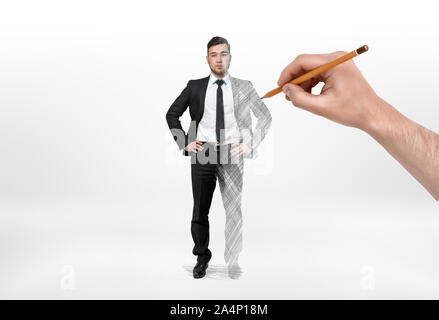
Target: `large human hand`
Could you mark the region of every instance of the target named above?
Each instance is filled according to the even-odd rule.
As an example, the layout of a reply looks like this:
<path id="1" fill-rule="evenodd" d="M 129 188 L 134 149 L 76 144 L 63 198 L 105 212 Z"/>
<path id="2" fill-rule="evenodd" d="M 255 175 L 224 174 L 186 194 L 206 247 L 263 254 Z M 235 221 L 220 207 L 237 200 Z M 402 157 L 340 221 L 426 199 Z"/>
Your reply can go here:
<path id="1" fill-rule="evenodd" d="M 292 101 L 293 105 L 344 125 L 359 128 L 367 132 L 373 125 L 377 114 L 382 106 L 379 102 L 379 98 L 363 76 L 352 60 L 346 61 L 299 85 L 291 84 L 287 82 L 307 72 L 336 59 L 348 53 L 340 50 L 336 52 L 327 54 L 302 54 L 296 57 L 282 72 L 278 81 L 278 85 L 282 87 L 284 93 L 287 100 Z M 325 83 L 319 95 L 311 94 L 311 89 L 320 82 Z"/>
<path id="2" fill-rule="evenodd" d="M 406 170 L 426 188 L 435 199 L 439 201 L 439 135 L 406 117 L 374 92 L 352 60 L 346 61 L 299 85 L 286 84 L 292 79 L 344 55 L 346 52 L 338 51 L 330 54 L 303 54 L 296 57 L 281 73 L 278 82 L 286 95 L 286 99 L 291 101 L 296 106 L 344 125 L 355 127 L 367 132 L 391 154 Z M 311 94 L 311 89 L 320 82 L 325 83 L 320 94 L 316 95 Z"/>

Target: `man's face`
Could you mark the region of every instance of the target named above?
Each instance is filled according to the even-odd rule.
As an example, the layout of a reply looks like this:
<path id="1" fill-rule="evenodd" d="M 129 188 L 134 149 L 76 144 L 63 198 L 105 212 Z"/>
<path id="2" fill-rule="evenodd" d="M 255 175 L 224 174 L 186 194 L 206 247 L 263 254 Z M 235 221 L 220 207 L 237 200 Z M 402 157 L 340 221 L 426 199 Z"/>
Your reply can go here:
<path id="1" fill-rule="evenodd" d="M 226 44 L 219 44 L 209 48 L 209 51 L 206 59 L 213 74 L 219 77 L 224 77 L 227 73 L 230 65 L 231 57 Z"/>

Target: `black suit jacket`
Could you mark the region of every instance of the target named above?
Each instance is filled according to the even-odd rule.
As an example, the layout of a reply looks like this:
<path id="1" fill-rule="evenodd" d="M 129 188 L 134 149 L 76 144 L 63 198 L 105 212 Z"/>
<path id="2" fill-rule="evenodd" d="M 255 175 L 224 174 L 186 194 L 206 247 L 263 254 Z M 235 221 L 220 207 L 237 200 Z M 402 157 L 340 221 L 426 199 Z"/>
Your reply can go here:
<path id="1" fill-rule="evenodd" d="M 254 158 L 256 155 L 256 148 L 263 139 L 271 124 L 271 116 L 265 105 L 259 97 L 253 87 L 250 81 L 238 79 L 230 76 L 232 87 L 235 115 L 241 136 L 241 141 L 248 145 L 251 150 L 250 154 L 243 156 L 249 158 Z M 166 119 L 169 127 L 179 148 L 183 150 L 183 154 L 187 156 L 192 154 L 182 149 L 191 142 L 196 140 L 196 136 L 198 131 L 198 126 L 203 116 L 204 112 L 205 97 L 209 80 L 209 76 L 203 78 L 189 81 L 184 89 L 172 104 L 166 114 Z M 183 129 L 179 119 L 188 107 L 191 119 L 191 123 L 187 135 Z M 253 136 L 252 123 L 250 113 L 250 109 L 259 120 L 256 128 L 261 130 L 256 139 Z"/>

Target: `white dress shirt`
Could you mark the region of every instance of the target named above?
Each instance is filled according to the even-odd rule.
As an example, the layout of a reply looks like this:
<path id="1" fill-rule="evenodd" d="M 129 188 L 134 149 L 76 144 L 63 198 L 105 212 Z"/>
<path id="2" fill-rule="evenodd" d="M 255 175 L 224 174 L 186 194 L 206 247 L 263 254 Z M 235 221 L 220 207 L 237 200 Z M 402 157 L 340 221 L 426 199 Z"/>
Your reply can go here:
<path id="1" fill-rule="evenodd" d="M 217 91 L 218 85 L 214 82 L 218 79 L 211 73 L 208 84 L 205 99 L 204 113 L 200 122 L 199 122 L 197 134 L 197 140 L 211 142 L 215 143 L 217 141 L 216 134 L 216 111 Z M 224 113 L 225 131 L 225 144 L 239 142 L 239 130 L 235 119 L 233 95 L 229 74 L 222 78 L 225 82 L 221 87 L 223 94 Z"/>

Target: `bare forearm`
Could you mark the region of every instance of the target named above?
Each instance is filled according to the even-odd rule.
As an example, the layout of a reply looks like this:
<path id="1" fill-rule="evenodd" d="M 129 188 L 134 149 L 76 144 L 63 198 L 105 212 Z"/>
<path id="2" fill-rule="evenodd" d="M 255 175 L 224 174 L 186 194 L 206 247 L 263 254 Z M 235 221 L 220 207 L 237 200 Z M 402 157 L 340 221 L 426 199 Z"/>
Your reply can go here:
<path id="1" fill-rule="evenodd" d="M 367 128 L 363 129 L 368 133 L 390 153 L 415 179 L 425 187 L 435 200 L 439 200 L 439 135 L 432 131 L 407 118 L 392 106 L 382 99 L 378 97 L 374 119 Z"/>

